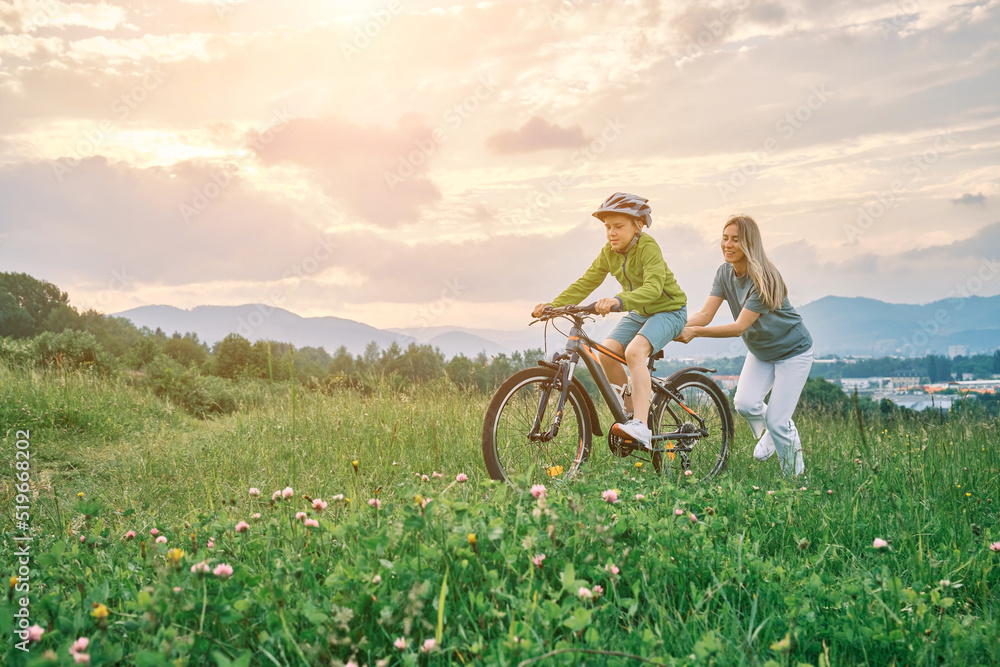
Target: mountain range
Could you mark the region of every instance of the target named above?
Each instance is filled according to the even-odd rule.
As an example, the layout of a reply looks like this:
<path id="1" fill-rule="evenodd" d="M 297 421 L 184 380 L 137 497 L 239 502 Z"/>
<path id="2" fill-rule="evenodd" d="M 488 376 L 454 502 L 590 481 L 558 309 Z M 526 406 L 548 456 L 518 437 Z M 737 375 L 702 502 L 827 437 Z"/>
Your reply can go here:
<path id="1" fill-rule="evenodd" d="M 339 317 L 302 317 L 284 309 L 255 304 L 236 306 L 199 306 L 189 310 L 163 305 L 144 306 L 114 314 L 131 320 L 136 326 L 162 330 L 166 334 L 192 332 L 211 346 L 232 332 L 251 340 L 266 339 L 289 342 L 299 347 L 322 347 L 332 354 L 341 345 L 353 354 L 361 354 L 372 340 L 382 349 L 394 342 L 405 348 L 411 343 L 435 345 L 447 358 L 461 354 L 472 357 L 483 351 L 489 356 L 545 346 L 542 324 L 515 330 L 481 329 L 447 326 L 415 328 L 381 329 Z M 828 296 L 797 308 L 813 337 L 815 355 L 923 356 L 927 354 L 946 354 L 951 346 L 966 346 L 968 353 L 991 352 L 1000 346 L 1000 296 L 947 299 L 923 305 L 887 303 L 869 298 Z M 745 354 L 745 349 L 738 339 L 698 339 L 685 346 L 675 342 L 666 348 L 667 357 L 696 359 Z M 594 338 L 601 341 L 612 329 L 618 317 L 613 316 L 593 322 L 586 330 Z M 547 340 L 550 351 L 562 346 L 563 337 L 549 326 Z M 731 321 L 724 306 L 715 320 L 717 325 Z"/>

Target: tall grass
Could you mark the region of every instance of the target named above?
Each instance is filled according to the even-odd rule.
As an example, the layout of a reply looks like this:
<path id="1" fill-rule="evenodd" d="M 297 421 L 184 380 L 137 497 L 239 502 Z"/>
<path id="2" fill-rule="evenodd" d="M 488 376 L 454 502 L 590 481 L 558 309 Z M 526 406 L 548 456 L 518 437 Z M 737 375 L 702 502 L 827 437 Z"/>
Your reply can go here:
<path id="1" fill-rule="evenodd" d="M 13 464 L 14 428 L 32 430 L 33 516 L 39 596 L 33 614 L 48 630 L 42 644 L 67 662 L 67 646 L 79 635 L 93 638 L 92 664 L 156 664 L 160 654 L 184 664 L 222 664 L 253 653 L 254 664 L 335 664 L 353 659 L 360 664 L 511 664 L 544 657 L 543 664 L 632 664 L 618 652 L 666 664 L 994 664 L 1000 661 L 1000 555 L 988 547 L 1000 539 L 1000 435 L 997 421 L 852 422 L 809 411 L 795 416 L 806 448 L 807 481 L 782 479 L 774 461 L 755 463 L 749 430 L 740 422 L 728 470 L 703 485 L 659 477 L 630 459 L 616 459 L 599 440 L 581 478 L 549 485 L 545 499 L 489 482 L 483 468 L 478 439 L 488 397 L 463 392 L 443 380 L 399 392 L 386 384 L 367 394 L 342 389 L 327 395 L 264 381 L 233 384 L 240 410 L 224 417 L 196 420 L 124 379 L 0 368 L 0 410 L 5 428 L 3 460 Z M 236 566 L 230 581 L 190 574 L 189 567 L 205 557 Z M 11 647 L 12 606 L 10 598 L 0 605 L 0 634 Z M 302 496 L 346 499 L 321 512 L 312 510 Z M 292 516 L 300 510 L 318 518 L 320 527 L 307 530 Z M 270 492 L 290 486 L 296 491 L 292 500 L 268 503 Z M 104 624 L 90 614 L 93 604 L 106 604 L 113 614 Z M 165 549 L 185 548 L 180 567 L 171 567 Z M 154 527 L 171 537 L 168 546 L 154 545 L 149 530 Z M 260 512 L 247 534 L 235 534 L 234 525 Z M 12 542 L 4 540 L 2 568 L 13 567 Z M 12 505 L 12 475 L 4 475 L 2 499 Z M 605 591 L 591 600 L 579 592 L 597 585 Z M 15 533 L 5 507 L 1 532 Z M 606 489 L 616 489 L 620 503 L 605 502 Z M 437 640 L 430 653 L 419 649 L 429 637 Z M 249 498 L 249 487 L 262 489 L 264 499 Z M 121 540 L 127 530 L 138 531 L 137 541 Z M 873 547 L 875 537 L 890 542 L 884 550 Z M 539 568 L 529 558 L 546 554 Z"/>

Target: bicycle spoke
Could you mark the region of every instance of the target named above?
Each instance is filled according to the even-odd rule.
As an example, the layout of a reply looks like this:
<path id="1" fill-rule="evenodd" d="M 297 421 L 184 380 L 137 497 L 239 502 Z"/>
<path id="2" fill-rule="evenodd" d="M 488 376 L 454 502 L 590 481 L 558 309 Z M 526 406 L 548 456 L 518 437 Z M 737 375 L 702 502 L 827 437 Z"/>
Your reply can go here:
<path id="1" fill-rule="evenodd" d="M 678 398 L 668 398 L 659 407 L 656 421 L 657 433 L 699 433 L 697 437 L 676 439 L 673 443 L 673 457 L 664 451 L 662 461 L 669 475 L 678 475 L 689 471 L 698 479 L 710 477 L 723 468 L 728 454 L 729 416 L 727 404 L 723 404 L 717 393 L 712 391 L 710 379 L 692 374 L 678 379 L 674 388 Z M 663 441 L 664 448 L 669 449 L 669 441 Z"/>
<path id="2" fill-rule="evenodd" d="M 506 394 L 500 397 L 495 416 L 485 435 L 484 454 L 493 457 L 503 477 L 509 480 L 526 474 L 533 484 L 549 478 L 547 471 L 554 466 L 561 466 L 563 476 L 575 473 L 582 461 L 577 461 L 582 444 L 585 417 L 580 398 L 571 394 L 563 408 L 563 417 L 557 436 L 543 441 L 539 436 L 532 440 L 529 436 L 538 411 L 540 395 L 551 385 L 551 375 L 544 372 L 538 372 L 533 376 L 528 375 L 526 381 L 514 387 Z M 539 429 L 539 435 L 546 435 L 551 429 L 559 393 L 555 388 L 549 392 L 548 402 Z"/>

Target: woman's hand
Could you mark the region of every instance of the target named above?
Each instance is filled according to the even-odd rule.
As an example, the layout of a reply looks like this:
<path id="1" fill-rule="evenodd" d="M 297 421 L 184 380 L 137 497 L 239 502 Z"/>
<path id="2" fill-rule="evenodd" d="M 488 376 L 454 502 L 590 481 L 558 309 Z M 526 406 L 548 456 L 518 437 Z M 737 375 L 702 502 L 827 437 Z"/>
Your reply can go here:
<path id="1" fill-rule="evenodd" d="M 595 306 L 595 310 L 599 315 L 605 316 L 610 313 L 612 308 L 618 306 L 619 302 L 617 298 L 603 298 L 598 301 Z"/>
<path id="2" fill-rule="evenodd" d="M 685 327 L 682 331 L 680 335 L 673 340 L 687 344 L 697 336 L 695 327 Z"/>
<path id="3" fill-rule="evenodd" d="M 542 315 L 544 310 L 549 304 L 545 303 L 541 303 L 536 305 L 531 314 L 533 318 L 538 318 Z"/>

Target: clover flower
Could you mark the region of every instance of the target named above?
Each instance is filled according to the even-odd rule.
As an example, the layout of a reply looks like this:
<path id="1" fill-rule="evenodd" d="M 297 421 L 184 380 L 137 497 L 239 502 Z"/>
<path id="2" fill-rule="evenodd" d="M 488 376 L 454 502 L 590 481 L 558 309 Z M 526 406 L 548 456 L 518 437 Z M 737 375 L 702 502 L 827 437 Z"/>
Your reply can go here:
<path id="1" fill-rule="evenodd" d="M 229 565 L 224 563 L 219 565 L 213 570 L 213 574 L 221 579 L 225 579 L 229 577 L 233 574 L 233 568 Z"/>

